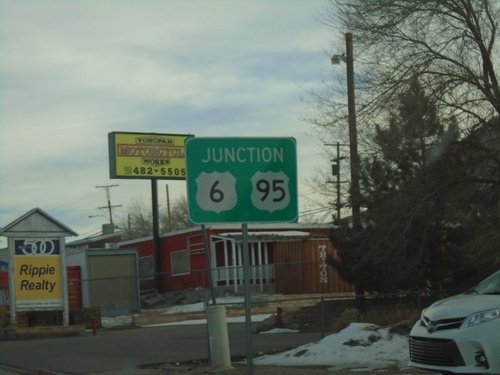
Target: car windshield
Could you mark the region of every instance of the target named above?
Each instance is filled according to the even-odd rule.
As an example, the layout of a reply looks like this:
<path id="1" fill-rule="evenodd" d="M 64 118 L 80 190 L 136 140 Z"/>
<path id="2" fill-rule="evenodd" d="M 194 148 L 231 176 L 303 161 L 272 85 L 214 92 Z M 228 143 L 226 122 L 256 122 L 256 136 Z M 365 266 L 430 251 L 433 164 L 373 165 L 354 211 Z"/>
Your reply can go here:
<path id="1" fill-rule="evenodd" d="M 500 271 L 497 271 L 497 272 L 493 274 L 481 282 L 470 291 L 470 292 L 474 293 L 483 294 L 500 294 Z"/>

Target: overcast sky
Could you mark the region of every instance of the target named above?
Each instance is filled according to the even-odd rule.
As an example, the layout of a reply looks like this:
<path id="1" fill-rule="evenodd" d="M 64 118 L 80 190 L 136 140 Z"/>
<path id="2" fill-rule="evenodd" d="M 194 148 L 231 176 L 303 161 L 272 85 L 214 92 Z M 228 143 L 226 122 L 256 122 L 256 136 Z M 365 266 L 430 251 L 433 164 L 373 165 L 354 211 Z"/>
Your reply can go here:
<path id="1" fill-rule="evenodd" d="M 310 210 L 314 205 L 311 190 L 305 183 L 315 168 L 325 163 L 319 140 L 311 136 L 311 126 L 303 121 L 309 108 L 300 98 L 307 97 L 306 90 L 320 90 L 331 71 L 327 53 L 333 43 L 330 31 L 320 20 L 328 4 L 328 0 L 110 0 L 106 1 L 0 0 L 0 227 L 5 226 L 33 208 L 39 207 L 84 237 L 97 233 L 107 220 L 107 211 L 98 209 L 107 204 L 105 190 L 95 186 L 119 184 L 110 190 L 112 205 L 124 205 L 113 211 L 114 217 L 123 216 L 134 198 L 149 204 L 151 187 L 149 180 L 110 179 L 107 134 L 113 131 L 191 134 L 197 136 L 296 137 L 297 145 L 300 211 Z M 158 185 L 160 201 L 165 202 L 165 185 L 168 184 L 171 202 L 181 195 L 186 195 L 185 181 L 161 180 Z"/>

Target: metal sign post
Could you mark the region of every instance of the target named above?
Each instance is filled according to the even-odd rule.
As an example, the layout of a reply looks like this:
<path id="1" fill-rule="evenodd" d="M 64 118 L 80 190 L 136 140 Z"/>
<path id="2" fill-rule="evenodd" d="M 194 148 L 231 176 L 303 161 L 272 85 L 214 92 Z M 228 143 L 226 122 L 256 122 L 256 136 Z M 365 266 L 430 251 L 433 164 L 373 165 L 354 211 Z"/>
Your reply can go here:
<path id="1" fill-rule="evenodd" d="M 242 235 L 243 257 L 244 288 L 245 312 L 245 323 L 246 345 L 247 369 L 247 374 L 249 375 L 253 374 L 253 361 L 252 338 L 252 331 L 250 291 L 249 275 L 250 273 L 249 257 L 248 242 L 248 226 L 245 222 L 242 225 Z"/>

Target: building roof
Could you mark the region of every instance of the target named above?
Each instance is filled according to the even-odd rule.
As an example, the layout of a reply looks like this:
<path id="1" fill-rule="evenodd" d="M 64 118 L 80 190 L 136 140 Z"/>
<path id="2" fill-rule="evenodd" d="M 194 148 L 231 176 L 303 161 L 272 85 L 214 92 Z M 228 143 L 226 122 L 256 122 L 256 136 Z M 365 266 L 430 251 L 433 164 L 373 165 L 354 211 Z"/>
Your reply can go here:
<path id="1" fill-rule="evenodd" d="M 248 239 L 251 241 L 266 241 L 289 240 L 296 240 L 298 239 L 302 240 L 311 238 L 311 233 L 302 231 L 259 231 L 257 232 L 248 232 Z M 216 235 L 219 237 L 224 237 L 236 240 L 241 241 L 243 237 L 243 232 L 230 232 L 228 233 L 223 233 Z"/>
<path id="2" fill-rule="evenodd" d="M 91 244 L 108 240 L 114 240 L 109 242 L 116 242 L 120 240 L 122 233 L 120 232 L 114 232 L 114 233 L 94 235 L 81 239 L 66 243 L 66 247 L 76 248 Z"/>
<path id="3" fill-rule="evenodd" d="M 39 208 L 34 208 L 28 212 L 4 227 L 0 231 L 0 235 L 8 237 L 12 235 L 20 235 L 26 233 L 32 233 L 49 234 L 65 236 L 77 236 L 77 233 L 41 209 Z"/>
<path id="4" fill-rule="evenodd" d="M 317 229 L 332 229 L 335 227 L 331 224 L 313 224 L 291 223 L 264 223 L 262 224 L 248 224 L 249 235 L 257 232 L 271 234 L 283 233 L 287 232 L 290 233 L 295 232 L 296 234 L 300 232 L 305 233 L 309 236 L 312 235 L 306 230 Z M 234 223 L 228 223 L 226 224 L 218 224 L 206 225 L 206 228 L 212 231 L 217 231 L 226 230 L 230 233 L 241 233 L 242 225 Z M 160 238 L 165 238 L 182 234 L 201 232 L 203 228 L 202 226 L 197 226 L 195 227 L 164 233 L 160 235 Z M 153 236 L 147 236 L 145 237 L 122 241 L 118 242 L 118 246 L 130 245 L 153 240 Z"/>

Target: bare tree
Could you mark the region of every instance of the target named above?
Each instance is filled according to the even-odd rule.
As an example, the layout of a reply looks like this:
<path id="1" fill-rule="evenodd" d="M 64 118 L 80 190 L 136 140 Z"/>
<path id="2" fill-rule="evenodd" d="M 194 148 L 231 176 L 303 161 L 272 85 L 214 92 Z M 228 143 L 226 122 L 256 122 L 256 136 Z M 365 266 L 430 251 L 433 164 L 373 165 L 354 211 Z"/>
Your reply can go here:
<path id="1" fill-rule="evenodd" d="M 325 10 L 323 21 L 337 39 L 333 39 L 332 54 L 342 53 L 341 42 L 346 31 L 352 33 L 354 38 L 354 57 L 359 149 L 363 154 L 376 153 L 372 141 L 377 123 L 387 123 L 392 109 L 399 95 L 407 89 L 413 80 L 418 79 L 424 91 L 436 105 L 437 114 L 443 123 L 455 122 L 463 137 L 478 124 L 487 124 L 500 115 L 500 89 L 498 79 L 500 59 L 500 50 L 498 46 L 498 29 L 500 21 L 500 1 L 493 0 L 330 0 L 329 7 Z M 305 119 L 311 124 L 312 132 L 326 144 L 338 142 L 347 143 L 346 77 L 344 66 L 332 67 L 332 76 L 324 82 L 324 91 L 310 91 L 307 100 L 311 108 Z M 334 195 L 333 186 L 327 183 L 322 191 L 326 199 Z M 319 187 L 324 181 L 324 174 L 318 171 L 318 176 L 310 184 Z M 325 147 L 325 153 L 330 160 L 334 157 L 332 147 Z"/>
<path id="2" fill-rule="evenodd" d="M 355 37 L 356 95 L 360 149 L 364 157 L 374 161 L 383 156 L 374 141 L 378 137 L 387 137 L 389 147 L 385 152 L 397 151 L 389 169 L 374 162 L 369 175 L 364 176 L 366 182 L 377 183 L 377 194 L 384 185 L 389 191 L 377 197 L 372 195 L 368 215 L 378 214 L 376 226 L 366 229 L 361 237 L 353 237 L 347 226 L 336 241 L 345 248 L 345 259 L 351 259 L 352 266 L 345 270 L 358 283 L 377 283 L 382 288 L 391 288 L 399 278 L 403 286 L 425 279 L 434 284 L 451 277 L 442 266 L 457 270 L 463 266 L 463 260 L 468 259 L 480 269 L 480 257 L 468 257 L 466 249 L 480 245 L 472 254 L 480 253 L 494 264 L 499 261 L 487 239 L 498 238 L 499 179 L 498 148 L 485 148 L 481 138 L 499 139 L 487 129 L 498 127 L 500 114 L 500 92 L 498 80 L 498 66 L 500 59 L 497 36 L 500 19 L 500 2 L 490 0 L 330 0 L 331 6 L 325 15 L 325 23 L 338 33 L 351 32 Z M 397 142 L 401 138 L 393 116 L 401 95 L 418 79 L 422 92 L 436 108 L 432 116 L 456 130 L 434 139 L 432 151 L 427 149 L 428 137 L 423 133 L 414 145 L 421 148 L 419 159 L 409 160 L 408 167 L 420 165 L 411 175 L 407 175 L 402 151 Z M 335 74 L 323 93 L 311 92 L 313 114 L 308 119 L 325 141 L 346 141 L 346 116 L 345 97 L 337 90 L 343 88 L 345 72 L 333 70 Z M 448 145 L 459 136 L 465 141 L 452 149 L 466 151 L 470 160 L 455 162 Z M 386 274 L 369 272 L 374 269 L 383 270 L 389 258 L 395 261 L 386 270 Z M 363 263 L 358 260 L 363 250 L 370 250 Z M 399 172 L 396 180 L 389 181 L 386 177 Z M 474 175 L 469 170 L 478 170 L 482 173 Z M 449 254 L 461 254 L 463 258 L 454 257 Z"/>
<path id="3" fill-rule="evenodd" d="M 418 78 L 427 94 L 435 101 L 443 119 L 455 117 L 460 125 L 469 127 L 478 124 L 483 124 L 500 114 L 500 89 L 498 79 L 498 65 L 500 61 L 500 52 L 498 46 L 498 28 L 500 21 L 500 2 L 491 0 L 330 0 L 331 5 L 325 16 L 325 22 L 336 32 L 350 31 L 354 35 L 357 54 L 355 60 L 361 67 L 371 94 L 365 97 L 361 105 L 360 115 L 377 113 L 392 103 L 392 99 L 413 79 Z"/>
<path id="4" fill-rule="evenodd" d="M 119 217 L 117 221 L 120 228 L 127 228 L 127 238 L 137 238 L 152 235 L 152 214 L 150 203 L 149 206 L 141 200 L 137 198 L 133 198 L 131 202 L 127 207 L 126 215 L 123 217 Z"/>
<path id="5" fill-rule="evenodd" d="M 160 216 L 160 220 L 162 224 L 162 231 L 170 231 L 189 228 L 192 227 L 188 217 L 188 204 L 187 199 L 184 195 L 179 197 L 174 201 L 172 206 L 170 210 L 170 218 L 167 211 L 163 210 Z"/>
<path id="6" fill-rule="evenodd" d="M 148 236 L 152 235 L 153 222 L 151 204 L 150 202 L 145 202 L 135 197 L 127 208 L 127 212 L 126 216 L 119 219 L 119 227 L 128 229 L 128 238 L 134 238 Z M 184 195 L 175 200 L 170 210 L 170 218 L 167 211 L 163 206 L 159 208 L 160 231 L 165 232 L 187 228 L 193 226 L 189 221 L 187 212 L 187 200 Z"/>

